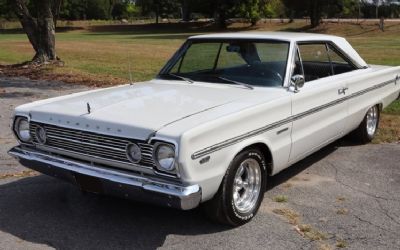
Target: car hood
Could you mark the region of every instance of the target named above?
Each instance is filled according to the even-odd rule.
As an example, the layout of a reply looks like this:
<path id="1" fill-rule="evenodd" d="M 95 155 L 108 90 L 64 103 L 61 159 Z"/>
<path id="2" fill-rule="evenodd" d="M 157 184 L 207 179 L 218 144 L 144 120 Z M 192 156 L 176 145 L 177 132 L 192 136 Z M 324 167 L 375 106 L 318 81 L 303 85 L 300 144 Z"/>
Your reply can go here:
<path id="1" fill-rule="evenodd" d="M 180 81 L 170 81 L 154 80 L 149 82 L 139 83 L 132 85 L 127 85 L 75 94 L 38 103 L 30 106 L 29 111 L 32 120 L 71 128 L 127 137 L 141 139 L 146 139 L 153 133 L 159 129 L 180 120 L 244 98 L 248 98 L 254 92 L 239 86 L 220 86 L 216 84 L 191 84 Z"/>

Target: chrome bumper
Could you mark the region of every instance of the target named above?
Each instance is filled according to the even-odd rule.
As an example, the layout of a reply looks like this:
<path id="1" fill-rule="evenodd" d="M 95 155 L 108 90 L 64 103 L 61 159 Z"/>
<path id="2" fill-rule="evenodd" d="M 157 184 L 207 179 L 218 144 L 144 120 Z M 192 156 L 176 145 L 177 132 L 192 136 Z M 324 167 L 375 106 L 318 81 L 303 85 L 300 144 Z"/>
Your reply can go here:
<path id="1" fill-rule="evenodd" d="M 185 210 L 189 210 L 198 206 L 201 200 L 201 190 L 198 185 L 184 186 L 179 185 L 162 181 L 157 181 L 141 176 L 116 170 L 101 168 L 89 163 L 81 162 L 61 157 L 40 152 L 19 146 L 15 146 L 8 153 L 12 156 L 18 159 L 21 164 L 36 171 L 71 182 L 90 192 L 101 193 L 117 196 L 129 199 L 147 202 Z"/>

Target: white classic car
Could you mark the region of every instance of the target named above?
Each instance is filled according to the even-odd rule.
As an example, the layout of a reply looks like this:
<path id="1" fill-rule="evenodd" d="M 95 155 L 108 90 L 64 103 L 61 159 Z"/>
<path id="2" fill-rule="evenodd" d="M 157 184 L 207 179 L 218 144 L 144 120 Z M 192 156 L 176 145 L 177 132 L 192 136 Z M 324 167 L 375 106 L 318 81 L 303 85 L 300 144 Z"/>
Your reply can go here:
<path id="1" fill-rule="evenodd" d="M 9 154 L 17 158 L 26 167 L 72 182 L 85 191 L 114 195 L 136 200 L 146 201 L 186 210 L 204 204 L 205 211 L 213 218 L 223 223 L 238 225 L 248 222 L 256 213 L 262 201 L 269 176 L 274 175 L 333 141 L 351 132 L 357 140 L 363 143 L 369 142 L 375 135 L 381 110 L 400 96 L 400 67 L 376 66 L 368 65 L 345 39 L 335 36 L 299 33 L 267 33 L 238 33 L 191 36 L 169 61 L 154 80 L 145 82 L 89 91 L 35 102 L 17 107 L 15 111 L 13 130 L 20 144 L 10 150 Z"/>

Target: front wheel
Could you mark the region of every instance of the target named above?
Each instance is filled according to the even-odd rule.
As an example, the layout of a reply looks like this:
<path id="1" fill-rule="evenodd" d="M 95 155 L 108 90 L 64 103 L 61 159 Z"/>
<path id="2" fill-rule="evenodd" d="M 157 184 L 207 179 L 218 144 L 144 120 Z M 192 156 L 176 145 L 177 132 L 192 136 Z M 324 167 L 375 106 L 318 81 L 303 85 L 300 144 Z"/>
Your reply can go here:
<path id="1" fill-rule="evenodd" d="M 353 133 L 354 136 L 356 140 L 362 143 L 367 143 L 371 141 L 374 137 L 377 131 L 380 117 L 380 109 L 378 105 L 376 105 L 370 108 L 369 108 L 363 120 L 359 126 Z"/>
<path id="2" fill-rule="evenodd" d="M 238 154 L 231 163 L 224 177 L 218 192 L 211 201 L 208 201 L 205 205 L 205 209 L 209 217 L 221 223 L 222 223 L 234 226 L 238 226 L 249 222 L 257 212 L 262 201 L 266 186 L 266 163 L 264 157 L 258 149 L 249 149 Z"/>

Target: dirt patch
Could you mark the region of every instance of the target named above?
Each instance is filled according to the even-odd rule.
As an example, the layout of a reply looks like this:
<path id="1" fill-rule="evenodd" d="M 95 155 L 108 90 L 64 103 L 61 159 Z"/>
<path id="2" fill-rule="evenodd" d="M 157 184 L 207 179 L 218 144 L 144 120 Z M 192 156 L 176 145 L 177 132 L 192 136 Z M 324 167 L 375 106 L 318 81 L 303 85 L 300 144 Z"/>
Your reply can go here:
<path id="1" fill-rule="evenodd" d="M 380 119 L 379 130 L 378 128 L 377 134 L 373 141 L 373 143 L 382 143 L 395 142 L 399 142 L 400 140 L 400 116 L 398 115 L 390 114 L 386 114 L 382 113 Z"/>
<path id="2" fill-rule="evenodd" d="M 71 84 L 75 84 L 84 85 L 92 87 L 104 87 L 126 83 L 126 79 L 110 76 L 101 76 L 101 78 L 95 75 L 81 73 L 77 74 L 73 72 L 64 72 L 60 73 L 55 71 L 55 66 L 28 67 L 23 66 L 19 65 L 0 65 L 0 76 L 15 77 L 25 77 L 32 80 L 53 81 L 57 81 L 66 83 Z"/>
<path id="3" fill-rule="evenodd" d="M 309 173 L 301 173 L 296 176 L 290 179 L 284 184 L 283 185 L 284 188 L 289 188 L 295 186 L 315 186 L 328 182 L 334 182 L 334 179 L 332 178 Z"/>
<path id="4" fill-rule="evenodd" d="M 291 224 L 296 225 L 299 223 L 299 219 L 300 215 L 298 213 L 291 209 L 287 208 L 275 208 L 277 209 L 273 209 L 272 212 L 283 217 L 284 218 Z"/>
<path id="5" fill-rule="evenodd" d="M 0 175 L 0 179 L 14 178 L 18 178 L 27 177 L 35 176 L 39 175 L 39 173 L 35 171 L 31 170 L 25 170 L 25 171 L 14 173 L 6 174 L 2 174 Z"/>
<path id="6" fill-rule="evenodd" d="M 328 234 L 321 231 L 315 227 L 309 224 L 302 223 L 302 217 L 299 213 L 292 209 L 287 207 L 281 206 L 271 205 L 273 206 L 263 206 L 261 211 L 272 213 L 278 216 L 289 223 L 289 224 L 293 225 L 293 229 L 303 237 L 306 239 L 313 241 L 317 241 L 322 243 L 322 245 L 328 245 L 323 242 L 328 239 Z"/>

